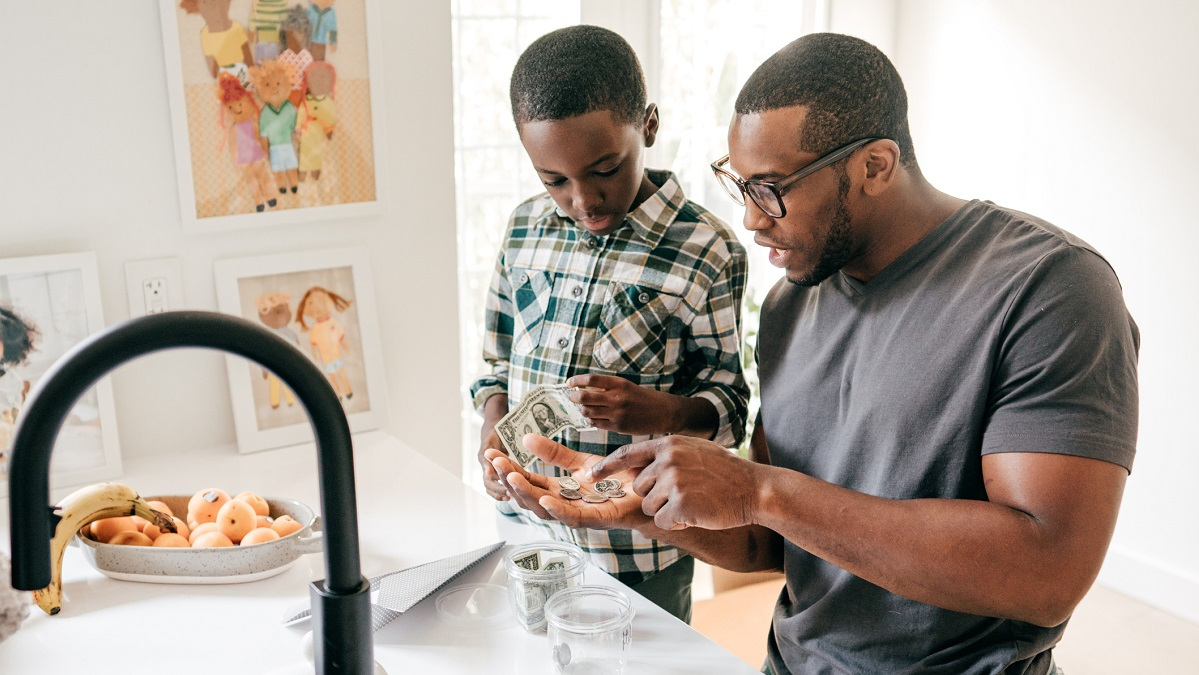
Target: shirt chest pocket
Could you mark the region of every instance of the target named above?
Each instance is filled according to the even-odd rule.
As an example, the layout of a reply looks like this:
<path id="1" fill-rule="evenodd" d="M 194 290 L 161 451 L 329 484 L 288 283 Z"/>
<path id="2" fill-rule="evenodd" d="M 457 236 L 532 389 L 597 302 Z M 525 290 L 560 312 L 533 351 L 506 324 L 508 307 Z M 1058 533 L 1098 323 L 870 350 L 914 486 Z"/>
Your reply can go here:
<path id="1" fill-rule="evenodd" d="M 627 371 L 655 374 L 677 361 L 681 334 L 681 322 L 674 320 L 681 298 L 654 287 L 615 281 L 608 283 L 607 296 L 601 311 L 600 324 L 597 329 L 593 358 L 600 366 L 614 372 Z"/>
<path id="2" fill-rule="evenodd" d="M 539 345 L 545 326 L 552 296 L 553 284 L 552 277 L 544 271 L 525 269 L 514 269 L 511 277 L 514 290 L 515 315 L 514 320 L 513 349 L 516 353 L 527 354 L 531 352 Z"/>

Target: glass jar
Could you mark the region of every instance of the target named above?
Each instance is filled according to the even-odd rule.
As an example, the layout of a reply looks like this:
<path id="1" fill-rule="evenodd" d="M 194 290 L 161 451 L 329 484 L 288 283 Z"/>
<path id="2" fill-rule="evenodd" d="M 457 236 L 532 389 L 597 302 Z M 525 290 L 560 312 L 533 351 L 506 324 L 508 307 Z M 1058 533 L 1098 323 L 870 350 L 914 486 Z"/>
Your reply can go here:
<path id="1" fill-rule="evenodd" d="M 546 601 L 556 593 L 581 585 L 586 561 L 582 550 L 573 544 L 555 541 L 537 541 L 516 547 L 503 559 L 508 575 L 509 594 L 518 624 L 528 632 L 544 632 L 546 624 L 544 609 Z"/>
<path id="2" fill-rule="evenodd" d="M 625 667 L 632 637 L 631 625 L 634 615 L 634 609 L 628 596 L 620 591 L 609 587 L 584 585 L 558 592 L 545 605 L 549 641 L 556 670 L 560 675 L 621 675 Z"/>

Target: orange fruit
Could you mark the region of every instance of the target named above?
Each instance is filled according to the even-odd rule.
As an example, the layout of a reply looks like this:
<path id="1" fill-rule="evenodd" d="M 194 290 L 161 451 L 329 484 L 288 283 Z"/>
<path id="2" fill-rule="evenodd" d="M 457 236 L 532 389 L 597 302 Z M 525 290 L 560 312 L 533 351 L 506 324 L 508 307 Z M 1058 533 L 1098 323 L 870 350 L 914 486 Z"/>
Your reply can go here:
<path id="1" fill-rule="evenodd" d="M 217 547 L 230 547 L 234 545 L 227 536 L 219 532 L 211 531 L 200 535 L 192 541 L 192 547 L 196 548 Z"/>
<path id="2" fill-rule="evenodd" d="M 257 526 L 257 515 L 251 505 L 244 501 L 234 499 L 226 502 L 220 509 L 216 520 L 219 531 L 226 536 L 234 543 L 240 542 L 242 538 Z"/>
<path id="3" fill-rule="evenodd" d="M 279 534 L 268 527 L 258 527 L 247 534 L 240 540 L 240 545 L 244 546 L 262 543 L 279 539 Z"/>
<path id="4" fill-rule="evenodd" d="M 116 533 L 107 543 L 114 545 L 150 546 L 154 543 L 149 537 L 142 533 L 135 530 L 127 530 Z"/>
<path id="5" fill-rule="evenodd" d="M 178 534 L 166 532 L 162 534 L 155 539 L 152 545 L 155 547 L 190 547 L 190 544 L 186 538 Z"/>
<path id="6" fill-rule="evenodd" d="M 217 488 L 205 488 L 195 493 L 189 501 L 187 518 L 189 522 L 193 521 L 197 523 L 214 522 L 221 507 L 231 499 L 228 493 Z"/>
<path id="7" fill-rule="evenodd" d="M 193 547 L 198 537 L 211 532 L 219 532 L 217 525 L 214 521 L 210 523 L 202 523 L 191 529 L 188 539 L 192 543 Z"/>
<path id="8" fill-rule="evenodd" d="M 257 528 L 270 528 L 273 521 L 269 516 L 258 515 L 257 519 Z"/>
<path id="9" fill-rule="evenodd" d="M 253 507 L 257 516 L 269 516 L 269 506 L 264 498 L 252 492 L 246 491 L 237 495 L 234 499 L 244 501 Z"/>
<path id="10" fill-rule="evenodd" d="M 136 524 L 130 516 L 121 516 L 110 518 L 100 519 L 91 523 L 92 538 L 103 543 L 107 543 L 118 533 L 124 531 L 138 531 Z"/>
<path id="11" fill-rule="evenodd" d="M 155 541 L 164 532 L 158 526 L 148 522 L 142 532 Z M 187 539 L 190 534 L 190 528 L 181 520 L 177 517 L 171 516 L 176 528 L 176 533 Z"/>
<path id="12" fill-rule="evenodd" d="M 275 519 L 270 528 L 283 537 L 287 536 L 302 529 L 303 525 L 287 514 Z"/>
<path id="13" fill-rule="evenodd" d="M 173 516 L 175 515 L 166 503 L 158 500 L 148 500 L 147 502 L 152 509 L 169 516 Z"/>

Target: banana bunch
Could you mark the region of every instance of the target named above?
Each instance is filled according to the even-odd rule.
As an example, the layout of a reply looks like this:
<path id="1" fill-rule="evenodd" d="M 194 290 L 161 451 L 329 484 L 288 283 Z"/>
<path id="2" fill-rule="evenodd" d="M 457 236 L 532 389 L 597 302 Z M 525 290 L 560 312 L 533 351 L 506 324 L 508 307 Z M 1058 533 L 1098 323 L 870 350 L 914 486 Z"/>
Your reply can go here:
<path id="1" fill-rule="evenodd" d="M 36 604 L 49 615 L 55 615 L 62 609 L 62 563 L 66 548 L 70 541 L 80 529 L 99 519 L 122 516 L 137 515 L 157 525 L 165 531 L 175 532 L 174 522 L 170 517 L 154 510 L 130 487 L 121 483 L 104 482 L 82 488 L 67 496 L 55 507 L 54 512 L 60 519 L 57 524 L 51 542 L 52 579 L 49 586 L 33 592 Z"/>

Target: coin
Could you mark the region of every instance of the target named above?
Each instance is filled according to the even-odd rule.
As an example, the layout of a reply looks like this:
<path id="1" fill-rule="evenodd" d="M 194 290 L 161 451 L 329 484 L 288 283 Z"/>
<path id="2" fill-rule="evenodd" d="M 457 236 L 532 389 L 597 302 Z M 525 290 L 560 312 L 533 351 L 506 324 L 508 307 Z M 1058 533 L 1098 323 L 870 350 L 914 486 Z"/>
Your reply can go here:
<path id="1" fill-rule="evenodd" d="M 566 499 L 571 500 L 577 500 L 583 498 L 583 496 L 578 490 L 571 488 L 564 488 L 560 490 L 560 496 Z"/>
<path id="2" fill-rule="evenodd" d="M 579 482 L 571 476 L 560 476 L 557 480 L 561 487 L 574 490 L 578 490 L 580 486 Z"/>
<path id="3" fill-rule="evenodd" d="M 626 492 L 621 489 L 617 489 L 616 490 L 608 491 L 602 494 L 606 495 L 611 498 L 617 498 L 626 496 Z"/>
<path id="4" fill-rule="evenodd" d="M 621 489 L 622 483 L 617 479 L 610 478 L 601 480 L 595 483 L 595 490 L 599 492 L 609 492 Z"/>
<path id="5" fill-rule="evenodd" d="M 592 503 L 600 503 L 608 501 L 609 497 L 604 494 L 589 493 L 582 496 L 582 498 L 585 502 Z"/>

